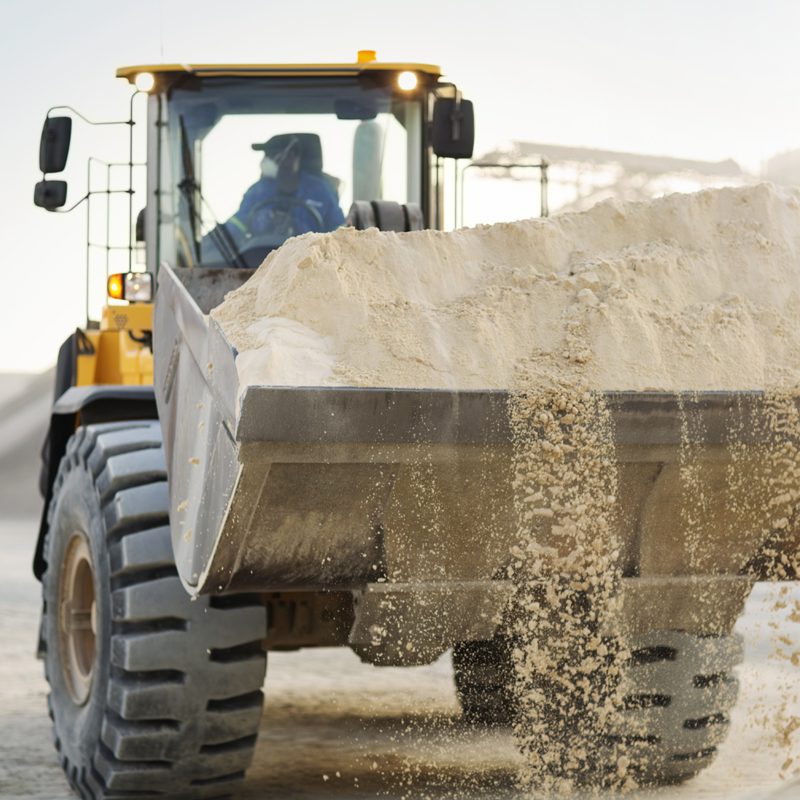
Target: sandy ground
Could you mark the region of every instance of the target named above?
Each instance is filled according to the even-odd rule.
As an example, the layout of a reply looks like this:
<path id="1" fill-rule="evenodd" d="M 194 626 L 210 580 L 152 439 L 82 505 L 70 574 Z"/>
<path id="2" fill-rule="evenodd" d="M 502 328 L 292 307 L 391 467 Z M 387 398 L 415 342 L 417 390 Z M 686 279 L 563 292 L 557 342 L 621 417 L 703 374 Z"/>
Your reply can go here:
<path id="1" fill-rule="evenodd" d="M 291 800 L 334 797 L 339 798 L 521 798 L 514 784 L 517 757 L 508 732 L 478 732 L 461 725 L 447 656 L 428 668 L 382 669 L 360 664 L 350 650 L 326 649 L 270 655 L 266 685 L 267 700 L 255 761 L 240 797 Z M 55 758 L 45 704 L 46 689 L 41 664 L 34 659 L 39 610 L 39 588 L 30 571 L 39 502 L 34 492 L 39 448 L 43 437 L 40 392 L 30 403 L 20 402 L 19 391 L 27 382 L 17 377 L 13 386 L 0 377 L 0 430 L 14 431 L 12 449 L 0 452 L 0 486 L 14 487 L 0 496 L 0 735 L 0 797 L 64 800 L 71 797 Z M 757 586 L 738 628 L 746 637 L 746 661 L 740 671 L 741 699 L 733 716 L 731 733 L 714 766 L 686 786 L 636 793 L 632 797 L 666 800 L 690 798 L 800 800 L 800 730 L 788 734 L 792 715 L 800 718 L 800 671 L 787 659 L 800 648 L 800 623 L 788 619 L 795 601 L 800 602 L 800 585 Z"/>
<path id="2" fill-rule="evenodd" d="M 266 685 L 267 702 L 254 764 L 241 798 L 318 798 L 521 798 L 514 785 L 517 756 L 507 732 L 479 733 L 460 724 L 447 657 L 427 668 L 381 669 L 363 665 L 348 650 L 326 649 L 271 655 Z M 759 798 L 800 798 L 800 730 L 781 743 L 779 736 L 792 714 L 800 715 L 798 671 L 782 656 L 800 647 L 800 623 L 787 621 L 787 609 L 774 610 L 776 604 L 800 599 L 800 587 L 758 585 L 739 626 L 746 639 L 746 661 L 741 670 L 742 696 L 733 718 L 731 733 L 715 764 L 694 781 L 681 787 L 636 793 L 635 797 L 755 800 Z M 0 797 L 66 800 L 70 795 L 54 757 L 45 705 L 46 686 L 40 664 L 33 657 L 38 621 L 38 585 L 30 575 L 29 562 L 36 521 L 31 518 L 0 522 L 0 640 L 4 642 L 0 668 Z M 791 755 L 796 759 L 782 779 L 781 766 Z M 795 644 L 789 648 L 779 637 L 786 637 Z"/>

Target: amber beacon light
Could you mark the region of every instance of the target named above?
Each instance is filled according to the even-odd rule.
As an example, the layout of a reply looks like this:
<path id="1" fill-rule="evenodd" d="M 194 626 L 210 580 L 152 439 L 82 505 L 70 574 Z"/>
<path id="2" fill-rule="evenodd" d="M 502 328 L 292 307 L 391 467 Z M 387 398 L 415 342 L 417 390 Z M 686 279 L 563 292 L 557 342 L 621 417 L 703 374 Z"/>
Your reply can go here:
<path id="1" fill-rule="evenodd" d="M 127 273 L 116 273 L 109 275 L 107 283 L 107 293 L 110 298 L 120 300 L 126 300 L 130 302 L 152 302 L 152 274 L 148 272 L 129 272 Z"/>

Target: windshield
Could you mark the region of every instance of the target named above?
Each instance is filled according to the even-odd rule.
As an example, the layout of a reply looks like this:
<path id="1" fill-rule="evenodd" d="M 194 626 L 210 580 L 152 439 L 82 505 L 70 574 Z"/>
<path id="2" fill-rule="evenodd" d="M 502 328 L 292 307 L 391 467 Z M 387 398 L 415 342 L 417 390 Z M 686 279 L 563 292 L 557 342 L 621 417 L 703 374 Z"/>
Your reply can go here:
<path id="1" fill-rule="evenodd" d="M 396 96 L 389 88 L 355 78 L 315 79 L 216 78 L 190 81 L 170 91 L 162 137 L 160 258 L 179 266 L 257 266 L 267 254 L 292 236 L 312 231 L 329 231 L 343 225 L 353 201 L 385 199 L 403 203 L 420 203 L 422 172 L 422 110 L 420 100 Z"/>

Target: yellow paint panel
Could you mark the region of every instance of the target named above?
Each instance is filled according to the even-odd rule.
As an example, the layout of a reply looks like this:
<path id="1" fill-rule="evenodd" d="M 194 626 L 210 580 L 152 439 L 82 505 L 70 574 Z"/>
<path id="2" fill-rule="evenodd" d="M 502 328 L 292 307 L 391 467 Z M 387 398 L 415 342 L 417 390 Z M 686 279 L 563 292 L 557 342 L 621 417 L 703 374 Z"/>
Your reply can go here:
<path id="1" fill-rule="evenodd" d="M 132 304 L 110 305 L 103 307 L 101 322 L 101 330 L 129 330 L 138 332 L 152 329 L 153 303 L 130 303 Z"/>
<path id="2" fill-rule="evenodd" d="M 94 351 L 93 353 L 78 353 L 76 368 L 76 385 L 81 386 L 92 385 L 96 383 L 95 377 L 100 339 L 100 331 L 96 330 L 86 330 L 82 332 L 84 339 L 90 343 Z"/>
<path id="3" fill-rule="evenodd" d="M 84 335 L 93 348 L 93 353 L 78 354 L 76 386 L 105 384 L 151 385 L 153 381 L 153 357 L 147 342 L 134 340 L 130 334 L 141 337 L 144 332 L 152 330 L 153 304 L 129 304 L 131 305 L 106 306 L 103 310 L 100 329 L 83 331 Z"/>

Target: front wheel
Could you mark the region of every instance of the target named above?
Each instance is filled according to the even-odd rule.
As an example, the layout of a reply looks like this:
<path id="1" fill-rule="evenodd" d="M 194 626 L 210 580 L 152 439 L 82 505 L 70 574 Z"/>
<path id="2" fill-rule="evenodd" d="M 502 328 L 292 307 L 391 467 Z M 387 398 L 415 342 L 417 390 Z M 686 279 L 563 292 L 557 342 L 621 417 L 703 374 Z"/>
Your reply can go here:
<path id="1" fill-rule="evenodd" d="M 252 758 L 259 726 L 266 660 L 261 643 L 266 634 L 266 611 L 258 598 L 244 595 L 192 600 L 182 586 L 173 561 L 168 514 L 168 495 L 160 426 L 156 421 L 101 424 L 79 428 L 70 440 L 54 486 L 45 551 L 47 567 L 43 576 L 45 665 L 55 745 L 70 785 L 85 800 L 149 796 L 177 798 L 203 798 L 229 793 L 242 778 Z"/>

